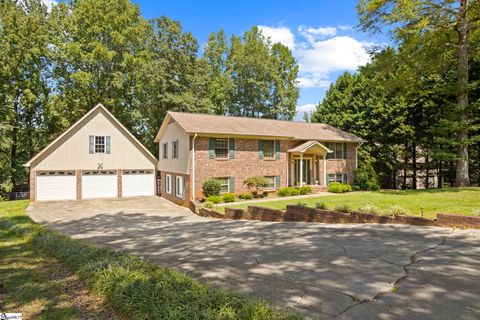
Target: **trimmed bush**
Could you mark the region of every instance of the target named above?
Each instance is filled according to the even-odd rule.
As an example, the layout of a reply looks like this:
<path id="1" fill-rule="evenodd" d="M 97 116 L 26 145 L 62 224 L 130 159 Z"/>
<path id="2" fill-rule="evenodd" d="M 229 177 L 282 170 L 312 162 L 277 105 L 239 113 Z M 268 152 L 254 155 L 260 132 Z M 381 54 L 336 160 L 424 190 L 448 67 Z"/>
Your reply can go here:
<path id="1" fill-rule="evenodd" d="M 230 193 L 227 193 L 223 195 L 223 202 L 228 203 L 235 202 L 235 198 L 234 194 Z"/>
<path id="2" fill-rule="evenodd" d="M 411 211 L 398 205 L 396 205 L 391 207 L 387 210 L 387 214 L 392 216 L 405 215 L 411 215 Z"/>
<path id="3" fill-rule="evenodd" d="M 380 188 L 379 184 L 377 182 L 373 181 L 368 181 L 367 184 L 367 190 L 372 191 L 378 191 Z"/>
<path id="4" fill-rule="evenodd" d="M 251 189 L 253 194 L 257 196 L 259 189 L 266 187 L 269 185 L 269 180 L 266 178 L 262 176 L 253 176 L 255 177 L 250 177 L 245 179 L 243 182 L 248 188 L 249 190 Z"/>
<path id="5" fill-rule="evenodd" d="M 350 206 L 346 204 L 342 205 L 338 205 L 335 207 L 335 211 L 347 213 L 350 213 L 352 210 Z"/>
<path id="6" fill-rule="evenodd" d="M 296 188 L 292 187 L 290 187 L 290 196 L 296 196 L 300 194 L 300 190 Z"/>
<path id="7" fill-rule="evenodd" d="M 288 187 L 284 187 L 277 190 L 277 195 L 280 197 L 285 197 L 290 196 L 290 188 Z"/>
<path id="8" fill-rule="evenodd" d="M 202 190 L 205 197 L 215 196 L 219 196 L 220 195 L 221 183 L 219 180 L 213 179 L 209 179 L 205 181 L 204 181 L 202 185 Z"/>
<path id="9" fill-rule="evenodd" d="M 312 193 L 312 187 L 310 186 L 303 186 L 299 188 L 299 191 L 301 195 L 304 195 Z"/>
<path id="10" fill-rule="evenodd" d="M 334 193 L 341 193 L 350 192 L 352 191 L 352 187 L 350 185 L 341 183 L 339 182 L 333 182 L 328 185 L 328 191 Z"/>
<path id="11" fill-rule="evenodd" d="M 327 208 L 326 204 L 322 201 L 319 201 L 315 202 L 315 208 L 320 209 L 327 210 Z"/>
<path id="12" fill-rule="evenodd" d="M 214 204 L 218 204 L 222 202 L 222 198 L 221 196 L 217 196 L 213 195 L 211 196 L 210 196 L 206 198 L 206 202 L 210 202 Z"/>
<path id="13" fill-rule="evenodd" d="M 253 194 L 249 193 L 244 193 L 246 194 L 240 194 L 238 197 L 240 198 L 238 199 L 249 200 L 253 199 Z"/>
<path id="14" fill-rule="evenodd" d="M 359 211 L 366 213 L 374 214 L 379 215 L 383 214 L 382 213 L 382 210 L 378 207 L 372 204 L 367 204 L 358 209 L 360 210 Z"/>
<path id="15" fill-rule="evenodd" d="M 214 207 L 214 203 L 209 201 L 205 201 L 207 202 L 204 202 L 203 206 L 208 209 L 212 209 Z"/>

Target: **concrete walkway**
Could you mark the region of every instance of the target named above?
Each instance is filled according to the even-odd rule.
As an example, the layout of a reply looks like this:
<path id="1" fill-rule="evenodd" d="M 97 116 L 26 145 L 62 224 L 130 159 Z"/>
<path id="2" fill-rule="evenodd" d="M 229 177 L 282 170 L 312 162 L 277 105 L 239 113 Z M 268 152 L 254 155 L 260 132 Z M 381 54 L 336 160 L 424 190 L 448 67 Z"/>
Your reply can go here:
<path id="1" fill-rule="evenodd" d="M 29 212 L 34 219 L 73 237 L 141 256 L 163 265 L 171 266 L 206 282 L 257 296 L 280 308 L 291 308 L 309 317 L 325 319 L 480 319 L 480 230 L 459 230 L 393 225 L 336 225 L 305 223 L 285 223 L 213 220 L 199 217 L 160 198 L 42 204 L 35 204 Z"/>
<path id="2" fill-rule="evenodd" d="M 238 201 L 231 203 L 223 203 L 216 205 L 219 206 L 225 206 L 243 204 L 250 204 L 268 202 L 276 201 L 291 200 L 302 199 L 315 198 L 325 196 L 333 196 L 340 195 L 336 193 L 324 192 L 318 192 L 318 193 L 303 195 L 284 197 L 265 198 L 248 200 Z"/>

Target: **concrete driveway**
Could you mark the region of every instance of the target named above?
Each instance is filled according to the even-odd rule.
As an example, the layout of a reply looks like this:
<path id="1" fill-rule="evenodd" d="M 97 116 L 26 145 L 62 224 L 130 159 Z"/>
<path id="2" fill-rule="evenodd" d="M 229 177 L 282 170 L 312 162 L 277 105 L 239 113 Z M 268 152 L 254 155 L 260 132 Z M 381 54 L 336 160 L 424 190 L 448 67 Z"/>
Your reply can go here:
<path id="1" fill-rule="evenodd" d="M 46 203 L 34 204 L 28 211 L 34 219 L 75 238 L 85 240 L 142 256 L 160 264 L 171 266 L 204 281 L 261 297 L 277 307 L 292 308 L 310 317 L 345 319 L 480 319 L 480 230 L 459 230 L 392 225 L 340 225 L 297 223 L 280 223 L 245 221 L 222 221 L 199 217 L 188 210 L 156 197 L 133 199 Z"/>

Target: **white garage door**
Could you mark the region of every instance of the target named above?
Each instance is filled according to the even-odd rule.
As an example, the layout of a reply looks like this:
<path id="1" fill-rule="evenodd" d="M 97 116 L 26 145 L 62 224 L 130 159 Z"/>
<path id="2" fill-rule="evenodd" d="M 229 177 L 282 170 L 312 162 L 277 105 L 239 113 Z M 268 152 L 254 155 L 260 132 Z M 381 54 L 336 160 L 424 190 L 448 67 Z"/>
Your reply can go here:
<path id="1" fill-rule="evenodd" d="M 118 196 L 117 189 L 118 191 L 118 183 L 117 174 L 116 170 L 100 170 L 96 171 L 86 171 L 82 172 L 82 199 L 103 198 L 113 198 Z"/>
<path id="2" fill-rule="evenodd" d="M 36 181 L 36 201 L 49 200 L 76 200 L 76 179 L 75 172 L 71 171 L 51 171 L 49 172 L 41 172 L 37 174 Z"/>
<path id="3" fill-rule="evenodd" d="M 155 187 L 154 183 L 155 183 L 153 170 L 124 170 L 122 176 L 122 197 L 135 196 L 151 196 L 155 194 Z"/>

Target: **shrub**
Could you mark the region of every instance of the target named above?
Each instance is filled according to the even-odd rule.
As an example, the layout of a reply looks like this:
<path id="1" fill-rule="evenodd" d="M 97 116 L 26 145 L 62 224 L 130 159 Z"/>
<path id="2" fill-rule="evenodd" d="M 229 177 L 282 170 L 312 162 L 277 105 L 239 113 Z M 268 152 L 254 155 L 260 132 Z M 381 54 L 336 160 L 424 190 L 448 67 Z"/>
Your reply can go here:
<path id="1" fill-rule="evenodd" d="M 240 194 L 238 197 L 241 199 L 245 200 L 249 200 L 253 199 L 253 195 L 250 193 L 246 193 L 244 194 Z"/>
<path id="2" fill-rule="evenodd" d="M 380 189 L 378 182 L 378 177 L 373 167 L 369 161 L 365 161 L 360 163 L 358 168 L 355 171 L 355 179 L 354 184 L 362 190 L 366 190 L 375 191 Z"/>
<path id="3" fill-rule="evenodd" d="M 350 213 L 352 210 L 350 206 L 346 204 L 342 205 L 338 205 L 335 207 L 335 211 L 343 212 L 346 213 Z"/>
<path id="4" fill-rule="evenodd" d="M 268 197 L 269 193 L 266 191 L 265 190 L 262 194 L 262 195 L 264 198 Z"/>
<path id="5" fill-rule="evenodd" d="M 303 186 L 299 188 L 299 191 L 301 195 L 304 195 L 312 193 L 312 187 L 310 186 Z"/>
<path id="6" fill-rule="evenodd" d="M 352 186 L 352 191 L 357 191 L 361 190 L 359 186 L 355 185 Z"/>
<path id="7" fill-rule="evenodd" d="M 284 187 L 277 190 L 277 195 L 280 197 L 285 197 L 290 196 L 290 188 L 288 187 Z"/>
<path id="8" fill-rule="evenodd" d="M 294 187 L 290 187 L 290 192 L 289 190 L 290 196 L 296 196 L 300 194 L 300 190 Z"/>
<path id="9" fill-rule="evenodd" d="M 334 193 L 341 193 L 350 192 L 352 191 L 352 187 L 350 185 L 341 183 L 339 182 L 333 182 L 328 185 L 328 191 Z"/>
<path id="10" fill-rule="evenodd" d="M 253 176 L 255 177 L 250 177 L 244 180 L 243 182 L 248 188 L 252 190 L 252 192 L 254 195 L 258 194 L 259 189 L 262 188 L 266 187 L 270 184 L 269 183 L 268 179 L 262 176 Z"/>
<path id="11" fill-rule="evenodd" d="M 362 212 L 369 213 L 378 215 L 382 214 L 382 210 L 378 207 L 372 204 L 367 204 L 358 209 Z"/>
<path id="12" fill-rule="evenodd" d="M 387 214 L 390 215 L 394 216 L 401 215 L 410 215 L 411 213 L 411 211 L 407 209 L 397 205 L 391 207 L 387 210 Z"/>
<path id="13" fill-rule="evenodd" d="M 218 204 L 222 202 L 222 197 L 220 196 L 219 196 L 214 195 L 210 196 L 206 198 L 206 202 L 212 202 L 214 204 Z"/>
<path id="14" fill-rule="evenodd" d="M 326 204 L 322 201 L 318 201 L 316 203 L 315 201 L 315 206 L 318 210 L 319 209 L 327 210 L 327 208 Z"/>
<path id="15" fill-rule="evenodd" d="M 207 201 L 202 205 L 206 208 L 211 209 L 214 207 L 214 203 L 209 201 Z"/>
<path id="16" fill-rule="evenodd" d="M 306 207 L 307 205 L 307 203 L 302 201 L 299 201 L 294 205 L 299 206 Z"/>
<path id="17" fill-rule="evenodd" d="M 213 179 L 209 179 L 205 181 L 204 181 L 202 185 L 202 190 L 205 197 L 215 196 L 219 196 L 221 187 L 221 183 L 219 180 Z"/>
<path id="18" fill-rule="evenodd" d="M 223 195 L 223 202 L 228 203 L 235 202 L 235 198 L 234 194 L 230 193 L 227 193 Z"/>
<path id="19" fill-rule="evenodd" d="M 475 215 L 480 215 L 480 209 L 476 209 L 475 211 L 474 209 L 472 213 Z"/>

